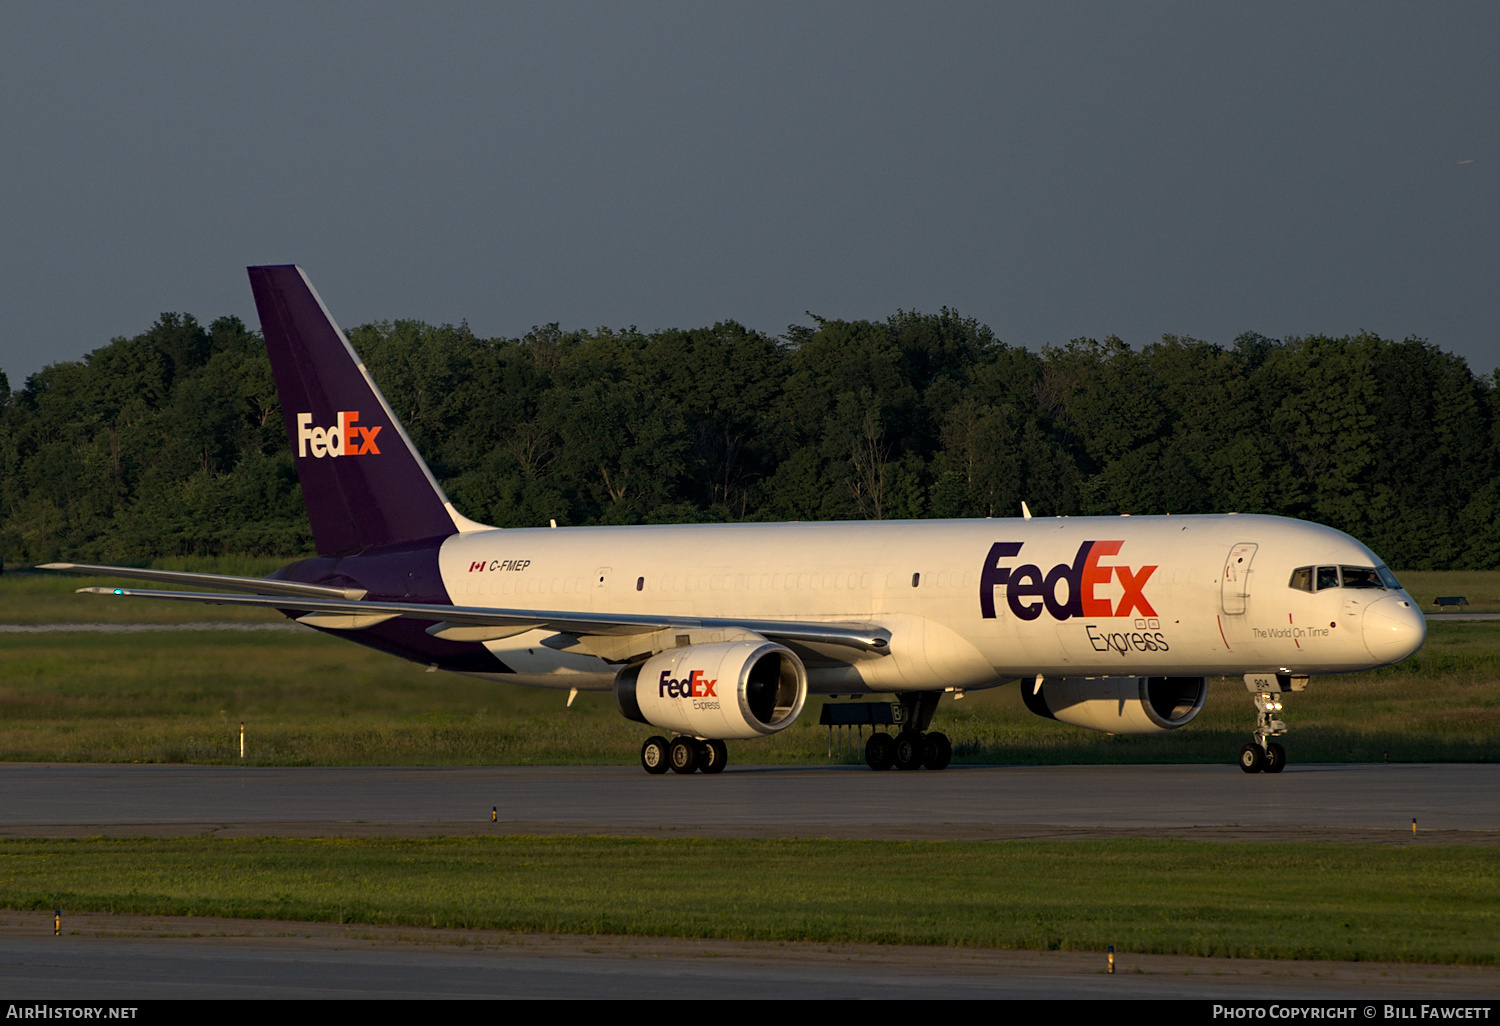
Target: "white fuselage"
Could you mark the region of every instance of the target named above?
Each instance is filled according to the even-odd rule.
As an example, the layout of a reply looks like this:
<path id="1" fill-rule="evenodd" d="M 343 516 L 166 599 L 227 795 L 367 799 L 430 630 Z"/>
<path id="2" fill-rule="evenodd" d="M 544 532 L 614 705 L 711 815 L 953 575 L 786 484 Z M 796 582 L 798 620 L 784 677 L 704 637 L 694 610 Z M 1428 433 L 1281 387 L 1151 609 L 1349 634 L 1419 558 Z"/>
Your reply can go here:
<path id="1" fill-rule="evenodd" d="M 876 624 L 892 632 L 889 654 L 810 645 L 809 685 L 817 693 L 848 693 L 980 688 L 1018 677 L 1183 676 L 1277 672 L 1307 675 L 1360 670 L 1395 662 L 1419 648 L 1426 634 L 1423 616 L 1403 590 L 1334 588 L 1311 592 L 1289 586 L 1294 569 L 1311 566 L 1379 567 L 1380 561 L 1357 540 L 1330 528 L 1286 518 L 1247 515 L 655 526 L 488 530 L 453 535 L 439 553 L 442 578 L 454 605 L 492 608 Z M 485 643 L 514 673 L 495 678 L 545 687 L 609 688 L 619 666 L 558 642 L 555 632 L 537 631 Z"/>

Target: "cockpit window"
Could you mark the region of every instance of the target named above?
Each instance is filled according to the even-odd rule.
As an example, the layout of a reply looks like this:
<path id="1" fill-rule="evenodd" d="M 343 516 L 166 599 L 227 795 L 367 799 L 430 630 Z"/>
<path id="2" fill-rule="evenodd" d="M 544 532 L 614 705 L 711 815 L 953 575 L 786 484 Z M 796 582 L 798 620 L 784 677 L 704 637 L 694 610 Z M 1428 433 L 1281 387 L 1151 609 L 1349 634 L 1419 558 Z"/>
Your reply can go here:
<path id="1" fill-rule="evenodd" d="M 1311 566 L 1294 569 L 1289 582 L 1289 588 L 1310 592 L 1342 587 L 1346 588 L 1385 589 L 1400 590 L 1400 586 L 1394 575 L 1384 566 L 1376 568 L 1348 566 Z"/>

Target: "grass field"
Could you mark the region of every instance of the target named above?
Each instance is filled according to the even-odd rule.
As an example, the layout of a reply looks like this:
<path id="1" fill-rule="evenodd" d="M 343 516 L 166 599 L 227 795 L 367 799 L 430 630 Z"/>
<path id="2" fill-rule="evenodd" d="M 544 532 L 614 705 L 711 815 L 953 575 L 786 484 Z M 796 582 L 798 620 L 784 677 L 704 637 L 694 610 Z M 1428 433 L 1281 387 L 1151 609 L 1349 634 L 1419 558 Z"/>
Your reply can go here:
<path id="1" fill-rule="evenodd" d="M 409 840 L 184 839 L 166 840 L 0 841 L 0 905 L 8 908 L 349 922 L 570 933 L 968 946 L 1054 950 L 1102 950 L 1108 943 L 1133 952 L 1218 956 L 1493 964 L 1500 958 L 1500 878 L 1491 848 L 1117 840 L 1106 842 L 939 842 L 688 840 L 511 837 Z"/>
<path id="2" fill-rule="evenodd" d="M 1464 596 L 1468 601 L 1470 611 L 1500 611 L 1500 571 L 1410 571 L 1397 574 L 1403 586 L 1424 610 L 1436 610 L 1433 600 L 1438 596 Z"/>
<path id="3" fill-rule="evenodd" d="M 284 765 L 626 764 L 634 761 L 647 729 L 620 719 L 608 694 L 583 694 L 567 709 L 564 695 L 440 673 L 310 631 L 283 632 L 53 633 L 0 635 L 0 759 L 36 761 L 238 762 L 238 723 L 247 721 L 247 763 Z M 1295 761 L 1490 761 L 1500 755 L 1500 622 L 1433 623 L 1425 649 L 1399 666 L 1363 674 L 1316 679 L 1307 692 L 1287 697 L 1288 749 Z M 1248 738 L 1255 714 L 1240 680 L 1212 681 L 1206 707 L 1192 725 L 1167 735 L 1117 738 L 1044 720 L 1027 712 L 1014 685 L 943 702 L 935 725 L 953 738 L 959 763 L 1228 762 Z M 0 623 L 225 619 L 285 622 L 278 614 L 207 606 L 125 601 L 71 593 L 90 579 L 5 574 L 0 580 Z M 817 763 L 829 760 L 827 729 L 817 726 L 819 699 L 814 699 L 793 727 L 765 740 L 730 744 L 737 763 Z M 859 750 L 833 758 L 858 762 Z"/>

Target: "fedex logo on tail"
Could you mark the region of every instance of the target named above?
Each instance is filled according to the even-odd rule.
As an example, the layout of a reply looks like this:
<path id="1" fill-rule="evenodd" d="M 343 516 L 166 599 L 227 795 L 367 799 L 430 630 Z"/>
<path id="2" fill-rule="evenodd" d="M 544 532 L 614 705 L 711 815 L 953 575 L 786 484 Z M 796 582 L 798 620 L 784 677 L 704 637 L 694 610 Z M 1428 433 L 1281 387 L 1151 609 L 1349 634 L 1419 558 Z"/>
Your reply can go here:
<path id="1" fill-rule="evenodd" d="M 360 411 L 340 411 L 337 416 L 337 424 L 327 427 L 313 427 L 311 413 L 298 413 L 297 418 L 298 457 L 306 457 L 310 453 L 315 458 L 367 455 L 379 455 L 376 439 L 383 426 L 364 427 L 358 424 Z"/>
<path id="2" fill-rule="evenodd" d="M 1001 562 L 1018 556 L 1024 543 L 994 542 L 985 560 L 980 579 L 980 603 L 982 618 L 995 618 L 995 588 L 1005 585 L 1007 606 L 1019 620 L 1037 620 L 1044 608 L 1052 618 L 1062 621 L 1074 617 L 1096 618 L 1158 615 L 1143 594 L 1145 585 L 1158 566 L 1101 565 L 1100 558 L 1118 555 L 1123 544 L 1121 540 L 1090 540 L 1082 543 L 1072 564 L 1059 564 L 1044 573 L 1038 565 L 1002 566 Z M 1116 578 L 1124 592 L 1117 603 L 1095 593 L 1095 588 L 1106 585 Z"/>

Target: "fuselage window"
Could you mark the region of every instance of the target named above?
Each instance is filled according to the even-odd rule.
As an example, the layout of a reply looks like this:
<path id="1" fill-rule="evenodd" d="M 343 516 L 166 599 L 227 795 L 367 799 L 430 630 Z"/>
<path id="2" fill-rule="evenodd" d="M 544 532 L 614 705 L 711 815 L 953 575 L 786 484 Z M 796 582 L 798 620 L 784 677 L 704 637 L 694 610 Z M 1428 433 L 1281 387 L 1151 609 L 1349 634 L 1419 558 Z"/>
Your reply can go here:
<path id="1" fill-rule="evenodd" d="M 920 581 L 920 572 L 912 574 L 911 585 L 914 588 L 918 588 Z"/>
<path id="2" fill-rule="evenodd" d="M 1319 566 L 1316 572 L 1317 590 L 1331 589 L 1339 587 L 1338 567 L 1334 566 Z"/>
<path id="3" fill-rule="evenodd" d="M 1312 567 L 1302 567 L 1293 571 L 1289 584 L 1291 588 L 1308 592 L 1313 592 Z"/>
<path id="4" fill-rule="evenodd" d="M 639 592 L 644 590 L 645 581 L 645 577 L 638 577 L 636 585 L 636 590 Z"/>

